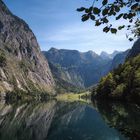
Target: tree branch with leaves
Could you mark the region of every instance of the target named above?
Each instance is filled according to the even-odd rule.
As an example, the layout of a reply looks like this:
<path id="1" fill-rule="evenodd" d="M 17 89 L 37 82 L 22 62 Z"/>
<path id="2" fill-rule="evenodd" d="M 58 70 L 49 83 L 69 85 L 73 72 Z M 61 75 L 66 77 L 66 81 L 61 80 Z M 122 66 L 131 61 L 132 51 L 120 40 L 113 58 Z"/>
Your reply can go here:
<path id="1" fill-rule="evenodd" d="M 90 20 L 94 21 L 96 27 L 97 26 L 104 25 L 103 30 L 103 32 L 107 33 L 110 32 L 113 34 L 115 34 L 120 30 L 124 29 L 125 28 L 129 31 L 131 31 L 127 34 L 127 38 L 131 41 L 135 38 L 140 37 L 140 0 L 102 0 L 93 0 L 93 2 L 91 6 L 87 8 L 86 7 L 82 7 L 77 9 L 78 12 L 84 12 L 84 13 L 81 18 L 82 21 L 84 22 L 90 19 Z M 128 25 L 121 24 L 117 27 L 113 27 L 113 26 L 111 22 L 113 20 L 109 20 L 113 17 L 115 17 L 115 20 L 119 21 L 120 20 L 121 22 L 121 19 L 128 21 Z M 97 5 L 99 6 L 94 6 Z"/>

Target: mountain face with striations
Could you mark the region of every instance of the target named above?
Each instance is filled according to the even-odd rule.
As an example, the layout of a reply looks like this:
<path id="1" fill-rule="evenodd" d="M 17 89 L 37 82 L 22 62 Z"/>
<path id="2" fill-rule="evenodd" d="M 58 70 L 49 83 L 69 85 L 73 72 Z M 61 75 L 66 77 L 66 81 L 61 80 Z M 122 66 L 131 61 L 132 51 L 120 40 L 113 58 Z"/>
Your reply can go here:
<path id="1" fill-rule="evenodd" d="M 35 36 L 27 24 L 21 19 L 12 14 L 3 2 L 0 0 L 0 92 L 8 91 L 12 91 L 16 89 L 17 89 L 29 92 L 30 91 L 41 91 L 52 92 L 55 84 L 47 61 L 41 52 Z"/>
<path id="2" fill-rule="evenodd" d="M 79 87 L 82 88 L 89 87 L 97 83 L 101 77 L 105 75 L 109 70 L 111 59 L 104 59 L 99 55 L 92 51 L 85 52 L 83 53 L 76 50 L 70 50 L 60 49 L 51 48 L 49 51 L 43 52 L 45 57 L 48 59 L 52 72 L 57 82 L 56 83 L 60 84 L 60 80 L 61 81 L 71 84 L 71 86 Z"/>

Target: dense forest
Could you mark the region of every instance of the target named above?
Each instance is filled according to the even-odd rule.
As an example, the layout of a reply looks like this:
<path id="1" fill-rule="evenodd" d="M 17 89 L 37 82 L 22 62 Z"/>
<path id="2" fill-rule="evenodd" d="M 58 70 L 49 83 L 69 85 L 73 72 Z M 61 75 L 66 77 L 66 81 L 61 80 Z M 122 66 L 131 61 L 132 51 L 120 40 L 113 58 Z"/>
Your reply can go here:
<path id="1" fill-rule="evenodd" d="M 96 86 L 96 91 L 94 88 L 93 96 L 94 94 L 96 98 L 104 98 L 119 99 L 123 100 L 134 101 L 139 102 L 140 96 L 140 54 L 136 54 L 138 55 L 134 57 L 128 57 L 125 62 L 124 64 L 120 64 L 118 68 L 115 69 L 107 75 L 101 79 L 97 87 Z M 133 52 L 132 50 L 134 50 L 134 46 L 131 51 L 129 52 Z M 131 56 L 132 56 L 132 54 L 128 54 Z"/>

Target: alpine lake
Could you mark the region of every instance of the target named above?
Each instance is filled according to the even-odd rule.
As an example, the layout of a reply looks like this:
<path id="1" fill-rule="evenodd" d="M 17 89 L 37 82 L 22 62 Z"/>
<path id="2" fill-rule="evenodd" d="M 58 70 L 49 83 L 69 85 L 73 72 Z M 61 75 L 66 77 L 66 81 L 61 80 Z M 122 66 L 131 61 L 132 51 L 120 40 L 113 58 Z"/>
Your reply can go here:
<path id="1" fill-rule="evenodd" d="M 68 94 L 63 94 L 65 95 L 60 95 L 55 98 L 51 99 L 47 101 L 28 101 L 8 102 L 3 99 L 0 103 L 0 140 L 140 140 L 140 107 L 135 104 L 129 104 L 117 102 L 99 102 L 95 101 L 91 102 L 90 98 L 81 98 L 80 95 Z"/>

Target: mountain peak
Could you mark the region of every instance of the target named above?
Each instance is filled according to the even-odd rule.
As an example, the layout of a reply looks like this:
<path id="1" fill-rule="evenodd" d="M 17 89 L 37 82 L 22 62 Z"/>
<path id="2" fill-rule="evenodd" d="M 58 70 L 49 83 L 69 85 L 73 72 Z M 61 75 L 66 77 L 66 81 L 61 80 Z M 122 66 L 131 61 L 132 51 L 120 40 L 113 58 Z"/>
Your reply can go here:
<path id="1" fill-rule="evenodd" d="M 114 50 L 112 54 L 110 54 L 112 57 L 113 59 L 118 53 L 122 53 L 120 51 Z"/>
<path id="2" fill-rule="evenodd" d="M 106 53 L 108 52 L 103 51 L 100 53 L 100 57 L 104 59 L 111 59 L 110 56 L 110 54 Z"/>
<path id="3" fill-rule="evenodd" d="M 100 55 L 103 59 L 112 59 L 119 53 L 121 53 L 119 51 L 115 50 L 116 51 L 112 51 L 114 52 L 110 54 L 104 51 L 101 52 Z"/>
<path id="4" fill-rule="evenodd" d="M 100 56 L 93 51 L 91 50 L 87 51 L 89 52 L 85 52 L 85 54 L 89 55 L 94 58 Z"/>
<path id="5" fill-rule="evenodd" d="M 86 53 L 92 54 L 96 54 L 94 51 L 90 50 Z"/>
<path id="6" fill-rule="evenodd" d="M 102 55 L 109 55 L 107 52 L 103 51 L 99 54 Z"/>
<path id="7" fill-rule="evenodd" d="M 54 47 L 52 47 L 48 50 L 51 51 L 58 51 L 58 49 Z"/>

